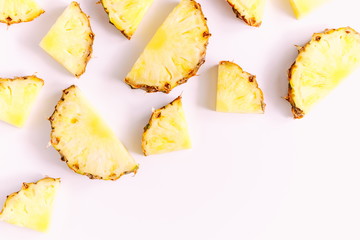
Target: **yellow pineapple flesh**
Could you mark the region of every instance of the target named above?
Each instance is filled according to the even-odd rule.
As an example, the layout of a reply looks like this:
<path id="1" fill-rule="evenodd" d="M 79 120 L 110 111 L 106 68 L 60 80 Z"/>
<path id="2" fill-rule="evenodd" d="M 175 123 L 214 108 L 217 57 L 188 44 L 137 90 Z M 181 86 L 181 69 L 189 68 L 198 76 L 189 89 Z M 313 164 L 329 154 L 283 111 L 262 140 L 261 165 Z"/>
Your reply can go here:
<path id="1" fill-rule="evenodd" d="M 219 62 L 218 74 L 217 97 L 216 106 L 216 110 L 220 112 L 247 113 L 264 113 L 265 105 L 263 97 L 263 93 L 259 87 L 256 80 L 256 76 L 250 74 L 242 70 L 242 68 L 235 63 L 226 61 Z"/>
<path id="2" fill-rule="evenodd" d="M 55 196 L 61 180 L 47 177 L 35 183 L 24 183 L 21 190 L 8 196 L 2 211 L 0 213 L 0 220 L 19 226 L 29 228 L 37 231 L 44 232 L 48 230 L 50 223 Z"/>
<path id="3" fill-rule="evenodd" d="M 28 22 L 33 20 L 42 14 L 44 11 L 37 3 L 35 0 L 0 0 L 0 22 L 5 23 L 8 25 L 24 22 Z"/>
<path id="4" fill-rule="evenodd" d="M 227 0 L 227 1 L 233 9 L 233 10 L 237 17 L 241 19 L 247 24 L 251 26 L 258 27 L 262 24 L 262 20 L 264 13 L 265 4 L 265 0 Z"/>
<path id="5" fill-rule="evenodd" d="M 52 127 L 51 138 L 51 143 L 56 150 L 62 155 L 62 158 L 72 170 L 79 174 L 85 175 L 92 179 L 115 180 L 128 173 L 134 172 L 138 169 L 138 165 L 126 149 L 113 132 L 100 117 L 85 98 L 79 88 L 73 85 L 63 91 L 63 95 L 61 99 L 58 103 L 53 114 L 49 119 Z"/>
<path id="6" fill-rule="evenodd" d="M 110 22 L 118 29 L 130 40 L 137 29 L 147 11 L 152 4 L 154 0 L 100 0 L 106 12 L 108 13 Z"/>
<path id="7" fill-rule="evenodd" d="M 66 9 L 51 28 L 47 34 L 40 43 L 40 46 L 51 56 L 62 65 L 70 72 L 77 77 L 79 77 L 85 72 L 87 64 L 91 57 L 94 34 L 91 29 L 89 18 L 81 9 L 79 4 L 76 2 L 72 2 Z"/>
<path id="8" fill-rule="evenodd" d="M 308 14 L 314 10 L 315 9 L 327 2 L 329 2 L 329 0 L 290 0 L 290 3 L 295 14 L 296 18 L 300 18 Z"/>
<path id="9" fill-rule="evenodd" d="M 168 93 L 177 85 L 185 83 L 188 79 L 196 74 L 199 68 L 204 62 L 208 40 L 210 35 L 204 15 L 199 4 L 192 0 L 181 0 L 177 7 L 172 11 L 151 40 L 126 77 L 124 81 L 133 88 L 141 88 L 148 92 L 155 92 L 159 91 Z"/>
<path id="10" fill-rule="evenodd" d="M 344 28 L 326 30 L 322 33 L 315 33 L 312 37 L 311 41 L 301 48 L 299 48 L 299 54 L 289 71 L 289 89 L 287 99 L 291 105 L 294 118 L 302 118 L 311 108 L 314 104 L 324 97 L 331 91 L 346 77 L 356 68 L 360 66 L 360 34 L 348 26 Z"/>
<path id="11" fill-rule="evenodd" d="M 30 113 L 32 107 L 40 91 L 44 84 L 43 80 L 38 78 L 35 76 L 29 76 L 25 77 L 20 77 L 12 79 L 0 79 L 0 120 L 1 120 L 18 127 L 22 127 L 25 123 Z"/>
<path id="12" fill-rule="evenodd" d="M 144 154 L 145 155 L 159 154 L 191 148 L 191 143 L 184 111 L 182 105 L 181 97 L 177 97 L 174 101 L 163 107 L 154 111 L 147 126 L 144 129 L 142 141 L 142 146 Z"/>

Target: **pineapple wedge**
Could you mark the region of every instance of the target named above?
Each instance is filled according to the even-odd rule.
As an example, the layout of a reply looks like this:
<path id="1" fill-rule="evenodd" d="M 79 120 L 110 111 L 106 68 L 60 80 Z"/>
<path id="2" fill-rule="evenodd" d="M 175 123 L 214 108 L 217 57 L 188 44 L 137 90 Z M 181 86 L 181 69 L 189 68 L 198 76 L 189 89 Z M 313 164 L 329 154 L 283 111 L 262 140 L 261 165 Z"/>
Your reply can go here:
<path id="1" fill-rule="evenodd" d="M 151 117 L 149 122 L 144 129 L 142 141 L 142 145 L 143 151 L 145 156 L 164 153 L 191 148 L 191 142 L 190 137 L 188 132 L 188 128 L 183 109 L 182 105 L 181 96 L 180 96 L 167 105 L 161 108 L 154 111 Z"/>
<path id="2" fill-rule="evenodd" d="M 41 89 L 44 84 L 43 80 L 38 78 L 35 76 L 29 76 L 25 77 L 20 77 L 12 79 L 0 79 L 0 120 L 1 120 L 18 127 L 22 127 L 25 123 L 30 113 L 32 107 Z"/>
<path id="3" fill-rule="evenodd" d="M 133 88 L 140 88 L 148 92 L 155 92 L 159 91 L 169 93 L 175 86 L 185 83 L 188 79 L 196 74 L 200 66 L 204 63 L 206 48 L 210 34 L 206 23 L 206 19 L 203 14 L 200 5 L 192 0 L 181 0 L 177 7 L 173 10 L 151 40 L 126 77 L 124 81 Z"/>
<path id="4" fill-rule="evenodd" d="M 39 16 L 44 13 L 44 10 L 38 5 L 36 1 L 32 0 L 0 0 L 0 22 L 5 23 L 8 25 L 12 25 L 12 24 L 24 22 L 28 22 L 33 20 Z"/>
<path id="5" fill-rule="evenodd" d="M 47 177 L 35 183 L 24 183 L 21 190 L 8 196 L 3 208 L 2 212 L 0 212 L 0 220 L 19 226 L 28 228 L 45 233 L 49 228 L 55 196 L 61 180 Z"/>
<path id="6" fill-rule="evenodd" d="M 327 2 L 329 2 L 329 0 L 290 0 L 290 3 L 293 9 L 295 15 L 298 19 L 308 14 L 312 11 L 317 8 L 323 4 Z"/>
<path id="7" fill-rule="evenodd" d="M 154 0 L 101 0 L 102 5 L 109 16 L 110 23 L 111 23 L 124 34 L 126 38 L 130 40 L 134 33 L 137 29 L 147 11 L 152 4 Z"/>
<path id="8" fill-rule="evenodd" d="M 255 76 L 242 70 L 242 68 L 235 63 L 226 61 L 219 62 L 218 75 L 217 98 L 216 107 L 216 111 L 222 112 L 245 113 L 264 113 L 265 105 L 262 91 L 258 86 Z"/>
<path id="9" fill-rule="evenodd" d="M 77 87 L 73 85 L 63 91 L 62 97 L 55 108 L 55 111 L 49 119 L 51 123 L 52 130 L 51 135 L 51 143 L 56 150 L 61 154 L 62 158 L 73 171 L 79 174 L 85 175 L 92 179 L 116 180 L 125 174 L 137 171 L 138 165 L 112 131 L 103 121 L 91 106 Z"/>
<path id="10" fill-rule="evenodd" d="M 261 25 L 264 12 L 265 4 L 265 0 L 227 0 L 227 1 L 233 9 L 233 10 L 237 17 L 241 19 L 247 24 L 251 26 L 258 27 Z"/>
<path id="11" fill-rule="evenodd" d="M 91 57 L 94 34 L 91 29 L 89 18 L 81 9 L 77 2 L 72 2 L 57 20 L 50 30 L 40 43 L 40 46 L 57 61 L 61 64 L 76 77 L 80 77 L 85 72 L 87 64 Z"/>
<path id="12" fill-rule="evenodd" d="M 360 34 L 351 28 L 347 27 L 338 29 L 326 30 L 322 33 L 315 33 L 312 37 L 311 41 L 303 47 L 299 48 L 299 54 L 294 63 L 289 70 L 288 78 L 289 80 L 289 87 L 287 99 L 290 103 L 292 107 L 292 112 L 295 118 L 302 118 L 311 108 L 315 103 L 324 97 L 340 83 L 342 79 L 349 75 L 354 69 L 360 65 Z"/>

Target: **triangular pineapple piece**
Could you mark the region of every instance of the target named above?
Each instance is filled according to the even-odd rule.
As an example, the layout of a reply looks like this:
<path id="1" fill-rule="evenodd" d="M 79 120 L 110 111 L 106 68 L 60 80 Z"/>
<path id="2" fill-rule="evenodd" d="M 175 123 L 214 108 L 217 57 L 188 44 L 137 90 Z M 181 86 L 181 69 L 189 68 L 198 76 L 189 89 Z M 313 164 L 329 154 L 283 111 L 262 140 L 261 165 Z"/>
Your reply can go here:
<path id="1" fill-rule="evenodd" d="M 3 208 L 2 212 L 0 212 L 0 220 L 19 226 L 28 228 L 45 233 L 49 228 L 55 196 L 61 180 L 47 177 L 35 183 L 24 183 L 21 190 L 8 196 Z"/>
<path id="2" fill-rule="evenodd" d="M 245 23 L 251 26 L 258 27 L 261 25 L 264 12 L 265 4 L 265 0 L 227 0 L 227 1 L 231 6 L 232 7 L 234 12 L 238 18 L 242 19 Z"/>
<path id="3" fill-rule="evenodd" d="M 73 85 L 63 91 L 62 97 L 55 108 L 55 111 L 49 119 L 52 127 L 51 138 L 51 143 L 56 150 L 62 155 L 62 158 L 72 170 L 79 174 L 85 175 L 92 179 L 115 180 L 128 173 L 134 172 L 138 169 L 138 165 L 134 160 L 126 149 L 109 127 L 105 123 L 91 106 L 77 87 Z"/>
<path id="4" fill-rule="evenodd" d="M 106 12 L 108 13 L 110 22 L 117 28 L 130 40 L 132 36 L 137 29 L 147 11 L 152 4 L 154 0 L 100 0 Z"/>
<path id="5" fill-rule="evenodd" d="M 8 25 L 24 22 L 28 22 L 33 20 L 42 14 L 44 11 L 37 3 L 36 1 L 32 0 L 0 0 L 0 22 L 5 23 Z"/>
<path id="6" fill-rule="evenodd" d="M 312 11 L 317 8 L 323 4 L 327 2 L 329 2 L 329 0 L 290 0 L 290 3 L 293 9 L 296 18 L 300 18 L 308 14 Z"/>
<path id="7" fill-rule="evenodd" d="M 147 126 L 144 129 L 142 141 L 142 145 L 143 151 L 145 155 L 159 154 L 164 153 L 191 148 L 191 142 L 189 134 L 186 120 L 182 105 L 181 96 L 180 96 L 167 105 L 161 108 L 154 111 Z"/>
<path id="8" fill-rule="evenodd" d="M 30 113 L 32 107 L 41 89 L 44 84 L 43 80 L 38 78 L 35 76 L 29 76 L 25 77 L 20 77 L 12 79 L 0 79 L 0 120 L 4 121 L 18 127 L 22 127 L 25 123 Z"/>
<path id="9" fill-rule="evenodd" d="M 210 34 L 200 5 L 192 0 L 181 0 L 177 7 L 173 10 L 158 30 L 141 55 L 124 81 L 133 88 L 141 88 L 148 92 L 155 92 L 160 91 L 168 93 L 177 85 L 185 83 L 188 79 L 196 74 L 200 66 L 204 63 L 206 48 Z"/>
<path id="10" fill-rule="evenodd" d="M 315 103 L 327 95 L 331 91 L 346 77 L 357 67 L 360 66 L 360 34 L 351 28 L 347 27 L 337 29 L 327 30 L 323 33 L 317 33 L 313 35 L 311 41 L 301 48 L 299 48 L 299 54 L 289 71 L 289 89 L 287 99 L 291 105 L 294 118 L 302 118 L 311 108 Z"/>
<path id="11" fill-rule="evenodd" d="M 61 64 L 76 77 L 80 77 L 85 72 L 87 64 L 91 57 L 94 37 L 90 24 L 89 18 L 81 9 L 77 2 L 72 2 L 57 20 L 45 37 L 41 40 L 40 46 L 57 61 Z"/>
<path id="12" fill-rule="evenodd" d="M 262 91 L 258 86 L 255 76 L 242 70 L 242 68 L 235 63 L 226 61 L 219 62 L 218 76 L 217 97 L 216 106 L 216 110 L 220 112 L 247 113 L 264 113 L 265 105 Z"/>

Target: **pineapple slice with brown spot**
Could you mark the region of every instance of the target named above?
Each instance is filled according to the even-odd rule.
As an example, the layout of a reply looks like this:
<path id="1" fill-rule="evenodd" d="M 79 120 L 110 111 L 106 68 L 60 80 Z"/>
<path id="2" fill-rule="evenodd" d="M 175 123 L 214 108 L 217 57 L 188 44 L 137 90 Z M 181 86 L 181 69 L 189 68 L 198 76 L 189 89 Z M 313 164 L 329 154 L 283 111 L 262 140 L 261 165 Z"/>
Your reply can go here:
<path id="1" fill-rule="evenodd" d="M 200 4 L 192 0 L 181 0 L 177 7 L 172 11 L 162 25 L 157 31 L 126 77 L 125 82 L 133 88 L 141 88 L 148 92 L 155 92 L 159 91 L 168 93 L 175 87 L 186 82 L 188 79 L 196 74 L 200 66 L 204 63 L 206 48 L 210 34 L 207 25 L 206 20 L 202 12 Z"/>
<path id="2" fill-rule="evenodd" d="M 265 4 L 265 0 L 227 0 L 228 4 L 229 3 L 237 17 L 241 19 L 247 24 L 251 26 L 258 27 L 262 24 L 262 20 L 264 12 Z"/>
<path id="3" fill-rule="evenodd" d="M 32 107 L 40 91 L 44 84 L 43 80 L 38 78 L 35 76 L 29 76 L 25 77 L 20 77 L 12 79 L 0 79 L 0 120 L 1 120 L 18 127 L 22 127 L 25 123 L 30 113 Z"/>
<path id="4" fill-rule="evenodd" d="M 308 14 L 315 9 L 327 2 L 329 2 L 329 0 L 290 0 L 290 3 L 293 9 L 295 15 L 298 19 Z"/>
<path id="5" fill-rule="evenodd" d="M 217 96 L 216 107 L 216 111 L 222 112 L 245 113 L 264 113 L 265 105 L 262 91 L 258 86 L 255 76 L 242 70 L 242 68 L 236 64 L 232 62 L 227 61 L 223 61 L 219 63 L 218 74 Z"/>
<path id="6" fill-rule="evenodd" d="M 299 48 L 299 54 L 289 71 L 288 77 L 289 81 L 289 87 L 287 99 L 291 105 L 294 118 L 301 118 L 310 111 L 311 107 L 330 92 L 346 77 L 356 68 L 360 66 L 360 34 L 348 26 L 344 28 L 326 30 L 322 33 L 315 33 L 312 37 L 311 41 L 303 47 Z"/>
<path id="7" fill-rule="evenodd" d="M 142 146 L 144 154 L 145 155 L 159 154 L 191 148 L 191 142 L 188 130 L 188 128 L 184 112 L 182 105 L 181 97 L 180 96 L 167 105 L 161 108 L 154 111 L 147 126 L 144 129 L 142 141 Z"/>
<path id="8" fill-rule="evenodd" d="M 87 64 L 91 57 L 94 37 L 90 24 L 89 17 L 81 10 L 80 5 L 76 2 L 72 2 L 57 20 L 50 30 L 40 43 L 40 46 L 51 56 L 75 76 L 80 77 L 85 72 Z"/>
<path id="9" fill-rule="evenodd" d="M 8 196 L 2 211 L 0 213 L 0 220 L 19 226 L 28 228 L 45 233 L 49 228 L 55 196 L 61 180 L 47 177 L 35 183 L 24 183 L 21 190 Z"/>
<path id="10" fill-rule="evenodd" d="M 0 22 L 5 23 L 8 25 L 24 22 L 28 22 L 33 20 L 39 16 L 44 13 L 44 10 L 38 5 L 36 1 L 32 0 L 0 0 Z"/>
<path id="11" fill-rule="evenodd" d="M 51 138 L 51 143 L 56 150 L 61 154 L 62 158 L 72 170 L 79 174 L 85 175 L 92 179 L 116 180 L 125 174 L 137 171 L 138 165 L 110 128 L 105 123 L 91 106 L 77 87 L 73 85 L 63 91 L 62 98 L 55 107 L 55 111 L 49 119 L 52 127 Z"/>
<path id="12" fill-rule="evenodd" d="M 137 29 L 147 11 L 152 4 L 154 0 L 101 0 L 102 5 L 109 16 L 110 23 L 111 23 L 124 34 L 126 38 L 130 40 L 133 35 Z"/>

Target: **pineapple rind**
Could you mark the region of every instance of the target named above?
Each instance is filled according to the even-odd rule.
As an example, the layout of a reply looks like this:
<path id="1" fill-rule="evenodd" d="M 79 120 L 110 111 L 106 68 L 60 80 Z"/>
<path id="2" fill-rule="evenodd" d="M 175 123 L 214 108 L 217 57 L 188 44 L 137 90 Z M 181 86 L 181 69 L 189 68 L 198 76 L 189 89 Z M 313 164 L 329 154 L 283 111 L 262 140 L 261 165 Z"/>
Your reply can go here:
<path id="1" fill-rule="evenodd" d="M 51 143 L 61 156 L 61 160 L 65 161 L 69 168 L 79 174 L 84 175 L 92 179 L 115 180 L 128 173 L 137 173 L 138 165 L 115 135 L 111 129 L 107 126 L 96 112 L 90 105 L 76 86 L 73 85 L 64 90 L 61 99 L 56 106 L 53 114 L 49 119 L 51 123 L 52 130 L 51 135 Z"/>
<path id="2" fill-rule="evenodd" d="M 360 66 L 360 34 L 350 27 L 326 30 L 322 33 L 315 33 L 310 41 L 303 47 L 298 48 L 299 52 L 298 56 L 289 70 L 288 76 L 289 84 L 288 95 L 285 99 L 289 101 L 292 107 L 292 112 L 295 119 L 299 119 L 309 112 L 311 108 L 316 102 L 324 97 L 332 90 L 357 67 Z"/>
<path id="3" fill-rule="evenodd" d="M 10 25 L 19 23 L 24 22 L 29 22 L 33 20 L 45 12 L 37 3 L 36 1 L 32 0 L 0 0 L 0 22 Z"/>
<path id="4" fill-rule="evenodd" d="M 21 190 L 18 192 L 13 193 L 8 196 L 0 213 L 0 220 L 22 227 L 26 227 L 37 231 L 44 232 L 48 230 L 50 223 L 55 194 L 60 183 L 60 178 L 53 178 L 47 177 L 34 183 L 23 183 Z M 35 194 L 39 194 L 36 197 Z"/>
<path id="5" fill-rule="evenodd" d="M 180 96 L 174 100 L 170 103 L 163 107 L 154 111 L 151 116 L 149 122 L 145 127 L 142 139 L 142 144 L 143 152 L 145 156 L 156 154 L 160 154 L 179 150 L 190 149 L 192 146 L 189 134 L 186 120 L 184 111 L 182 105 L 181 96 Z"/>
<path id="6" fill-rule="evenodd" d="M 233 11 L 239 19 L 241 19 L 247 24 L 250 26 L 256 27 L 260 27 L 262 23 L 263 13 L 264 15 L 265 0 L 234 0 L 227 0 L 227 1 L 230 5 L 232 7 Z"/>

